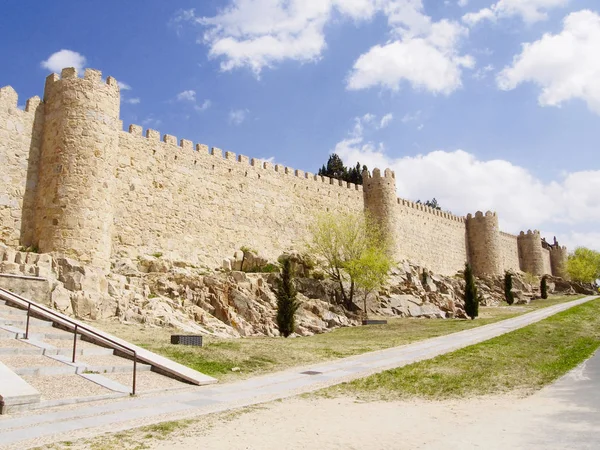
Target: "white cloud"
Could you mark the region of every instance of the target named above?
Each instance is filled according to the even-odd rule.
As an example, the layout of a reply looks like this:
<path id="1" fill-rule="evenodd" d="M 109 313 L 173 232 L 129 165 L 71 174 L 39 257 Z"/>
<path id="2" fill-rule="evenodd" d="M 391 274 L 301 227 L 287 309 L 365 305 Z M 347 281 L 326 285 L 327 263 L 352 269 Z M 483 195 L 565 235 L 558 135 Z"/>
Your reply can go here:
<path id="1" fill-rule="evenodd" d="M 492 160 L 484 161 L 463 150 L 449 151 L 433 151 L 427 154 L 395 158 L 385 154 L 385 144 L 367 141 L 362 134 L 356 134 L 356 126 L 347 138 L 339 141 L 334 150 L 347 164 L 353 166 L 357 161 L 371 168 L 390 168 L 396 172 L 397 193 L 400 197 L 412 200 L 437 198 L 444 209 L 449 210 L 458 215 L 464 215 L 480 210 L 494 210 L 498 212 L 502 229 L 513 234 L 526 229 L 554 230 L 559 240 L 572 247 L 576 245 L 589 245 L 600 250 L 600 233 L 595 232 L 595 225 L 600 219 L 600 171 L 584 171 L 567 174 L 554 181 L 544 182 L 527 170 L 504 160 Z"/>
<path id="2" fill-rule="evenodd" d="M 220 70 L 227 71 L 239 68 L 250 68 L 258 77 L 263 69 L 272 67 L 286 60 L 292 60 L 304 63 L 319 60 L 326 46 L 324 27 L 335 18 L 350 19 L 356 22 L 370 20 L 378 13 L 383 13 L 387 18 L 391 33 L 395 41 L 376 46 L 357 60 L 348 80 L 348 88 L 361 89 L 378 85 L 396 90 L 401 80 L 407 80 L 414 86 L 434 92 L 448 93 L 460 86 L 460 72 L 462 67 L 471 67 L 473 63 L 472 57 L 459 55 L 457 51 L 458 42 L 468 31 L 455 22 L 444 20 L 433 23 L 430 17 L 423 14 L 423 0 L 232 0 L 227 7 L 222 9 L 213 17 L 197 17 L 194 10 L 181 11 L 170 22 L 178 26 L 188 21 L 202 26 L 205 31 L 200 41 L 209 47 L 209 57 L 221 59 Z M 386 70 L 379 69 L 380 64 L 384 66 Z"/>
<path id="3" fill-rule="evenodd" d="M 591 110 L 600 115 L 600 60 L 597 55 L 600 44 L 600 15 L 587 9 L 569 14 L 565 19 L 563 30 L 556 35 L 546 34 L 538 41 L 524 44 L 521 53 L 514 58 L 512 65 L 504 68 L 497 78 L 498 86 L 504 90 L 511 90 L 526 82 L 532 82 L 542 89 L 537 101 L 543 106 L 559 106 L 564 102 L 571 99 L 579 99 L 585 101 Z"/>
<path id="4" fill-rule="evenodd" d="M 379 126 L 380 129 L 387 127 L 392 121 L 393 119 L 393 115 L 392 113 L 388 113 L 381 118 Z"/>
<path id="5" fill-rule="evenodd" d="M 237 109 L 239 110 L 234 110 L 230 111 L 229 116 L 229 122 L 234 125 L 239 125 L 245 121 L 250 110 L 246 109 Z"/>
<path id="6" fill-rule="evenodd" d="M 466 7 L 468 4 L 469 0 L 458 0 L 457 5 L 461 7 Z"/>
<path id="7" fill-rule="evenodd" d="M 126 90 L 130 90 L 132 89 L 131 86 L 124 82 L 118 81 L 118 85 L 121 91 Z"/>
<path id="8" fill-rule="evenodd" d="M 60 73 L 64 67 L 65 68 L 73 67 L 80 73 L 81 73 L 86 63 L 86 58 L 79 53 L 71 50 L 63 49 L 50 55 L 47 60 L 41 62 L 41 67 L 55 73 Z"/>
<path id="9" fill-rule="evenodd" d="M 185 90 L 187 91 L 183 91 L 177 95 L 177 100 L 182 101 L 186 101 L 195 102 L 196 100 L 196 92 L 193 90 Z"/>
<path id="10" fill-rule="evenodd" d="M 413 88 L 435 93 L 449 94 L 462 86 L 461 76 L 463 68 L 473 68 L 476 62 L 472 56 L 459 54 L 460 43 L 468 34 L 468 30 L 459 24 L 445 19 L 434 23 L 423 13 L 421 0 L 416 0 L 408 3 L 404 2 L 394 3 L 395 8 L 387 10 L 389 24 L 394 27 L 394 34 L 400 38 L 382 45 L 376 45 L 357 59 L 347 81 L 347 88 L 353 90 L 369 88 L 378 86 L 396 91 L 401 87 L 402 82 L 408 82 Z"/>
<path id="11" fill-rule="evenodd" d="M 556 8 L 567 6 L 570 0 L 500 0 L 488 7 L 475 12 L 468 13 L 463 16 L 464 22 L 472 26 L 484 20 L 495 21 L 499 19 L 508 18 L 516 16 L 520 17 L 527 23 L 533 23 L 548 19 L 547 11 Z"/>
<path id="12" fill-rule="evenodd" d="M 306 62 L 318 59 L 326 45 L 323 30 L 333 8 L 334 0 L 291 0 L 284 2 L 277 0 L 232 0 L 229 6 L 223 9 L 215 17 L 196 17 L 193 11 L 185 11 L 180 14 L 185 18 L 206 28 L 202 40 L 209 48 L 209 57 L 222 59 L 221 69 L 225 71 L 248 66 L 257 76 L 264 67 L 270 67 L 274 64 L 288 59 Z M 344 14 L 354 14 L 370 4 L 372 0 L 356 0 L 341 9 Z"/>
<path id="13" fill-rule="evenodd" d="M 141 103 L 141 99 L 139 98 L 126 98 L 122 97 L 122 101 L 125 103 L 135 105 Z"/>

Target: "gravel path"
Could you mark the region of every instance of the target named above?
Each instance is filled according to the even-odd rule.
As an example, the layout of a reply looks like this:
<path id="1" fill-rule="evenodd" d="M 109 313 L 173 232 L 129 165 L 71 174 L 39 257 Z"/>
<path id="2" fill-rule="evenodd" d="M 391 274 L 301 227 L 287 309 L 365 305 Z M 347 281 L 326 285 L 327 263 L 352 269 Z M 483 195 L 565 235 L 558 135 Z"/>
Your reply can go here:
<path id="1" fill-rule="evenodd" d="M 142 393 L 145 392 L 163 389 L 184 388 L 192 387 L 192 385 L 178 381 L 174 379 L 163 376 L 154 372 L 138 372 L 136 382 L 138 392 Z M 113 373 L 109 374 L 103 374 L 103 376 L 119 383 L 125 386 L 130 386 L 132 383 L 132 373 Z"/>
<path id="2" fill-rule="evenodd" d="M 44 339 L 43 342 L 58 348 L 73 348 L 73 339 Z M 77 349 L 88 348 L 102 348 L 92 343 L 79 339 L 77 342 Z"/>
<path id="3" fill-rule="evenodd" d="M 130 366 L 133 370 L 133 361 L 127 359 L 112 355 L 83 355 L 76 358 L 77 363 L 86 364 L 96 366 Z"/>
<path id="4" fill-rule="evenodd" d="M 67 367 L 64 363 L 42 355 L 2 355 L 0 359 L 7 367 L 12 368 L 39 367 Z"/>
<path id="5" fill-rule="evenodd" d="M 94 396 L 106 394 L 113 394 L 114 392 L 84 378 L 78 375 L 72 374 L 73 375 L 49 376 L 22 376 L 22 378 L 39 391 L 42 395 L 42 400 L 50 400 L 83 397 Z"/>
<path id="6" fill-rule="evenodd" d="M 0 348 L 35 348 L 35 347 L 25 342 L 12 338 L 14 339 L 0 339 Z"/>

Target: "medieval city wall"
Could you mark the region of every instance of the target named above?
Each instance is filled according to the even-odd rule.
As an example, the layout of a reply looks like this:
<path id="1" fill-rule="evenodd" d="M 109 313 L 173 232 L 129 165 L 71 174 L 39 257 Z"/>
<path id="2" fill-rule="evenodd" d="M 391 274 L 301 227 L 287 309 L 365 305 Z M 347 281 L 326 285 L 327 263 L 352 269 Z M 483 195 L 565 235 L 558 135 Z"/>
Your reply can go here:
<path id="1" fill-rule="evenodd" d="M 564 271 L 567 248 L 544 249 L 538 232 L 522 233 L 517 237 L 499 231 L 497 214 L 490 212 L 460 217 L 396 197 L 396 175 L 389 169 L 363 174 L 364 186 L 359 186 L 232 153 L 183 140 L 135 125 L 123 131 L 119 116 L 119 92 L 116 80 L 89 68 L 81 79 L 72 68 L 47 77 L 43 103 L 37 96 L 28 100 L 24 109 L 19 108 L 17 93 L 10 87 L 0 88 L 0 241 L 12 246 L 37 247 L 41 250 L 69 255 L 108 271 L 114 257 L 161 253 L 169 258 L 214 266 L 246 245 L 272 260 L 288 249 L 303 250 L 310 223 L 322 212 L 368 212 L 380 222 L 387 235 L 394 259 L 411 261 L 436 273 L 453 274 L 464 268 L 465 260 L 470 262 L 476 274 L 500 275 L 506 270 L 522 270 L 537 274 Z"/>
<path id="2" fill-rule="evenodd" d="M 363 212 L 363 192 L 362 187 L 262 161 L 214 148 L 209 151 L 207 146 L 165 135 L 162 140 L 158 131 L 148 130 L 143 136 L 141 127 L 132 124 L 128 132 L 120 132 L 113 238 L 113 252 L 131 255 L 159 252 L 169 257 L 192 261 L 218 263 L 243 246 L 252 247 L 267 257 L 276 258 L 282 251 L 292 247 L 301 248 L 309 225 L 319 213 L 329 211 Z"/>
<path id="3" fill-rule="evenodd" d="M 413 202 L 398 197 L 396 211 L 396 227 L 394 231 L 397 251 L 402 258 L 426 267 L 436 273 L 451 275 L 464 268 L 467 256 L 466 241 L 466 230 L 464 218 L 460 217 Z"/>
<path id="4" fill-rule="evenodd" d="M 21 245 L 29 246 L 32 242 L 36 181 L 43 123 L 43 107 L 38 96 L 27 100 L 24 110 L 18 107 L 18 95 L 11 86 L 0 88 L 0 241 L 13 246 Z"/>
<path id="5" fill-rule="evenodd" d="M 517 236 L 508 233 L 500 232 L 500 246 L 503 264 L 505 271 L 511 271 L 518 272 L 520 268 Z"/>

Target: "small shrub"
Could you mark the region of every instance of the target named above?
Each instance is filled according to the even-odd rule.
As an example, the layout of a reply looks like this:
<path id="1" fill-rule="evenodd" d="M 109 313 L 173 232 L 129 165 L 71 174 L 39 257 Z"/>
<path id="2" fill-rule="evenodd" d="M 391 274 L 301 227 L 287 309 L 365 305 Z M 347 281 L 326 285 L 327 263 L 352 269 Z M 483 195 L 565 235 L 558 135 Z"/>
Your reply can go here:
<path id="1" fill-rule="evenodd" d="M 163 255 L 163 253 L 161 252 L 156 252 L 151 255 L 156 258 L 161 258 Z"/>
<path id="2" fill-rule="evenodd" d="M 289 259 L 283 261 L 281 274 L 277 282 L 276 297 L 277 295 L 277 322 L 280 334 L 287 338 L 291 334 L 294 332 L 295 324 L 295 314 L 300 305 L 296 298 L 297 292 L 294 281 L 294 275 L 291 262 Z"/>
<path id="3" fill-rule="evenodd" d="M 504 283 L 504 287 L 505 299 L 508 305 L 512 305 L 514 302 L 514 295 L 512 291 L 512 274 L 508 272 L 505 273 Z"/>
<path id="4" fill-rule="evenodd" d="M 464 298 L 465 302 L 465 312 L 472 320 L 478 316 L 479 298 L 475 284 L 474 278 L 471 266 L 467 263 L 465 267 L 464 276 L 465 284 L 465 294 Z"/>
<path id="5" fill-rule="evenodd" d="M 547 277 L 545 276 L 544 275 L 541 279 L 540 287 L 541 297 L 543 299 L 547 299 L 548 297 L 547 281 Z"/>

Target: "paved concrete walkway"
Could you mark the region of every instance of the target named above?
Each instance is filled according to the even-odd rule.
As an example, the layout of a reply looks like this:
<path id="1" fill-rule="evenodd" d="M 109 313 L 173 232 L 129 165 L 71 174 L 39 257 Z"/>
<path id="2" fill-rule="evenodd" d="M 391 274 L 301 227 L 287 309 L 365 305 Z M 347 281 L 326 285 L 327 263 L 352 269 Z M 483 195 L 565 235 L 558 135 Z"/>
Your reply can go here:
<path id="1" fill-rule="evenodd" d="M 80 437 L 96 435 L 106 431 L 114 432 L 152 423 L 202 415 L 284 398 L 311 391 L 426 359 L 490 339 L 544 319 L 557 313 L 589 301 L 598 297 L 587 297 L 578 300 L 542 309 L 511 319 L 472 329 L 411 344 L 320 364 L 285 371 L 234 383 L 205 387 L 200 387 L 181 393 L 150 397 L 134 398 L 121 401 L 90 406 L 74 407 L 70 409 L 15 417 L 0 417 L 0 448 L 27 448 L 59 440 L 72 440 Z M 309 371 L 312 375 L 303 373 Z"/>

